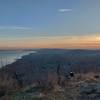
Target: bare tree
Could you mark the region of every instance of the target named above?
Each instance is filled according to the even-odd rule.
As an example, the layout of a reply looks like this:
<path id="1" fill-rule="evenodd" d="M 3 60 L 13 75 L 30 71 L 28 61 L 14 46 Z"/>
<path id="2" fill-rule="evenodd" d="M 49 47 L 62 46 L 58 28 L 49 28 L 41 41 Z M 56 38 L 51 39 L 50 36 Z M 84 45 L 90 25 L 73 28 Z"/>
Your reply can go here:
<path id="1" fill-rule="evenodd" d="M 2 57 L 0 58 L 1 66 L 2 68 L 3 66 L 3 64 Z"/>
<path id="2" fill-rule="evenodd" d="M 60 85 L 61 81 L 60 69 L 60 63 L 57 67 L 57 75 L 58 79 L 57 84 Z"/>
<path id="3" fill-rule="evenodd" d="M 13 78 L 17 80 L 17 83 L 20 88 L 24 87 L 23 86 L 23 81 L 21 75 L 16 73 L 15 71 Z"/>

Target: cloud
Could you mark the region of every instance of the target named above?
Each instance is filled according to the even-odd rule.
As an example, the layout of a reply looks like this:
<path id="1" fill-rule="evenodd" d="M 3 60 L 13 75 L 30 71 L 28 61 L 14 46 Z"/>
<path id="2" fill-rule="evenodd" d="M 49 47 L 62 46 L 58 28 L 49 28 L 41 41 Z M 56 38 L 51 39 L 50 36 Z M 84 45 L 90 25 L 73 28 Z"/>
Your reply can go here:
<path id="1" fill-rule="evenodd" d="M 62 13 L 67 12 L 69 12 L 73 10 L 71 9 L 59 9 L 58 11 Z"/>
<path id="2" fill-rule="evenodd" d="M 29 27 L 24 27 L 12 26 L 0 26 L 0 29 L 5 30 L 3 29 L 7 29 L 18 30 L 31 30 L 33 28 Z"/>

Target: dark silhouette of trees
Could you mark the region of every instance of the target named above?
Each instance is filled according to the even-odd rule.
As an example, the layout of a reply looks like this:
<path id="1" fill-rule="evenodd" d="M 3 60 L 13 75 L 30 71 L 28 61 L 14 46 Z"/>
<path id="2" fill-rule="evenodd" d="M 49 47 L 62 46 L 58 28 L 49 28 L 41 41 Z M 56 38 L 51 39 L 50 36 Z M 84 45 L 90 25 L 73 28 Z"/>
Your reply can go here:
<path id="1" fill-rule="evenodd" d="M 16 80 L 19 87 L 20 88 L 24 87 L 23 86 L 23 82 L 22 75 L 19 74 L 15 72 L 13 78 Z"/>
<path id="2" fill-rule="evenodd" d="M 58 76 L 57 84 L 60 85 L 62 84 L 60 84 L 61 82 L 60 70 L 60 63 L 57 67 L 57 78 Z"/>

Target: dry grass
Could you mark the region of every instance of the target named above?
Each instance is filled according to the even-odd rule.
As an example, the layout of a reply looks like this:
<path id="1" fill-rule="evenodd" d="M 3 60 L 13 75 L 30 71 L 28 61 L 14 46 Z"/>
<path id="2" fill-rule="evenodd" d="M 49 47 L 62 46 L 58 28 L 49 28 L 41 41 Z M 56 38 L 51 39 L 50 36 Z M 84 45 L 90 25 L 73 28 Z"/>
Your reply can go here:
<path id="1" fill-rule="evenodd" d="M 65 88 L 64 86 L 63 88 L 56 84 L 56 82 L 53 83 L 53 89 L 50 90 L 46 89 L 43 91 L 42 91 L 41 95 L 44 97 L 40 100 L 79 100 L 78 98 L 80 95 L 80 85 L 84 83 L 85 82 L 91 82 L 89 83 L 93 82 L 97 82 L 100 81 L 99 77 L 98 79 L 94 77 L 97 75 L 99 76 L 100 74 L 93 73 L 91 72 L 92 73 L 82 74 L 76 74 L 75 77 L 71 78 L 72 79 L 66 80 Z M 13 84 L 13 80 L 9 80 L 9 82 L 6 76 L 3 80 L 1 78 L 0 81 L 0 88 L 4 89 L 6 91 L 6 95 L 4 97 L 0 98 L 0 100 L 11 100 L 10 98 L 13 96 L 15 96 L 15 98 L 15 99 L 12 99 L 15 100 L 20 100 L 20 99 L 21 98 L 19 97 L 23 98 L 23 96 L 27 98 L 27 99 L 22 99 L 24 100 L 28 100 L 28 97 L 32 99 L 30 99 L 31 100 L 37 100 L 39 99 L 35 99 L 33 95 L 32 96 L 31 94 L 32 98 L 27 94 L 30 94 L 28 93 L 24 94 L 26 95 L 19 93 L 18 94 L 20 95 L 16 95 L 16 90 L 14 88 Z M 19 98 L 19 99 L 17 99 L 16 98 Z M 33 93 L 34 95 L 34 92 Z"/>
<path id="2" fill-rule="evenodd" d="M 80 85 L 86 82 L 87 83 L 89 84 L 89 82 L 92 83 L 97 82 L 95 83 L 100 82 L 100 79 L 95 78 L 96 74 L 97 75 L 99 76 L 100 74 L 98 74 L 91 72 L 92 73 L 83 74 L 79 75 L 81 74 L 76 74 L 74 78 L 70 79 L 69 81 L 67 80 L 68 81 L 65 87 L 66 88 L 63 88 L 57 85 L 55 85 L 53 90 L 47 93 L 45 97 L 46 99 L 44 100 L 79 100 L 80 94 Z"/>

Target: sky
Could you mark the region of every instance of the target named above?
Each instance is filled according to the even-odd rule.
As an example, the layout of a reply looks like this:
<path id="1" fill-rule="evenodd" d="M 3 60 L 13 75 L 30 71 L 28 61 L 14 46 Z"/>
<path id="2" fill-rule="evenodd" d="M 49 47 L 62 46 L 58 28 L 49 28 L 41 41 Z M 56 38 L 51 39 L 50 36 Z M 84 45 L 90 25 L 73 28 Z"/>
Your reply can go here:
<path id="1" fill-rule="evenodd" d="M 86 49 L 99 49 L 100 47 L 100 0 L 0 0 L 0 49 L 8 49 L 29 48 L 57 48 Z"/>

